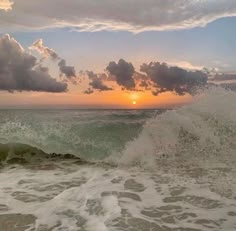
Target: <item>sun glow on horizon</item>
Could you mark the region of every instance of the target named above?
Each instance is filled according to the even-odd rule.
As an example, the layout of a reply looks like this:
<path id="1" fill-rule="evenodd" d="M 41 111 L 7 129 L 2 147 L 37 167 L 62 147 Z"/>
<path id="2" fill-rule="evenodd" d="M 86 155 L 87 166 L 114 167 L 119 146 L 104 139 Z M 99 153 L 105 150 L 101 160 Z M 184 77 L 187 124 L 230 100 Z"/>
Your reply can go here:
<path id="1" fill-rule="evenodd" d="M 130 96 L 132 103 L 132 105 L 137 105 L 137 101 L 140 97 L 141 96 L 136 93 L 131 93 Z"/>

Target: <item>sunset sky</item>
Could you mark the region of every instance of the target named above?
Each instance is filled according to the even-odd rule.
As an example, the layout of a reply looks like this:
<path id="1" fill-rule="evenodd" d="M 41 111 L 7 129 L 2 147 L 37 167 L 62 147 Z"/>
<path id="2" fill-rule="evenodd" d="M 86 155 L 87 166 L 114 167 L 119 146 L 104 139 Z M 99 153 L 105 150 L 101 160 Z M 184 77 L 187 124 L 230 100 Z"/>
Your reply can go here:
<path id="1" fill-rule="evenodd" d="M 210 80 L 219 83 L 225 82 L 232 85 L 231 88 L 236 89 L 236 0 L 230 0 L 95 0 L 30 0 L 0 0 L 0 107 L 71 107 L 76 106 L 84 108 L 143 108 L 170 107 L 191 102 L 195 89 L 206 86 Z"/>

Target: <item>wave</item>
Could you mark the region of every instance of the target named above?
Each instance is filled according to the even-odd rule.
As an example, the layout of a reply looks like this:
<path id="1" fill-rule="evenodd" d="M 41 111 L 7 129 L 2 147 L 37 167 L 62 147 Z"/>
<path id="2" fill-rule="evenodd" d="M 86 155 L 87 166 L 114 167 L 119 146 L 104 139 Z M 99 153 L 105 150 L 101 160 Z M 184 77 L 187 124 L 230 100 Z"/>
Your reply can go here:
<path id="1" fill-rule="evenodd" d="M 223 163 L 236 163 L 235 157 L 236 143 L 236 93 L 220 88 L 210 88 L 201 93 L 194 98 L 193 103 L 176 109 L 164 111 L 159 110 L 145 111 L 124 111 L 120 110 L 92 111 L 62 110 L 58 111 L 18 110 L 0 111 L 0 147 L 0 162 L 33 162 L 53 158 L 62 159 L 67 157 L 80 158 L 89 162 L 103 162 L 111 164 L 126 166 L 140 166 L 144 168 L 155 167 L 160 163 L 170 166 L 178 164 L 210 164 L 214 162 Z M 53 155 L 47 153 L 58 153 Z M 68 153 L 73 156 L 64 155 Z"/>
<path id="2" fill-rule="evenodd" d="M 1 165 L 12 164 L 29 164 L 33 163 L 37 164 L 43 162 L 53 161 L 66 160 L 74 160 L 78 161 L 82 163 L 84 162 L 79 157 L 69 154 L 59 155 L 61 154 L 51 153 L 49 154 L 37 148 L 33 147 L 29 145 L 17 143 L 9 143 L 7 144 L 0 144 L 0 163 Z"/>
<path id="3" fill-rule="evenodd" d="M 108 160 L 123 165 L 133 165 L 145 167 L 155 167 L 158 162 L 168 161 L 168 167 L 171 164 L 176 165 L 177 163 L 182 164 L 186 163 L 189 164 L 195 163 L 208 165 L 216 162 L 221 163 L 225 162 L 232 163 L 236 161 L 236 93 L 220 88 L 209 88 L 195 97 L 193 103 L 174 110 L 171 110 L 148 120 L 139 136 L 132 141 L 127 143 L 124 150 L 118 158 L 113 157 Z"/>
<path id="4" fill-rule="evenodd" d="M 86 160 L 101 159 L 110 155 L 112 151 L 122 151 L 127 141 L 131 141 L 133 138 L 138 136 L 146 119 L 152 117 L 154 112 L 148 111 L 146 112 L 113 110 L 109 111 L 59 110 L 10 110 L 6 111 L 0 111 L 0 143 L 16 143 L 27 144 L 40 149 L 47 153 L 58 153 L 65 154 L 69 153 L 81 157 Z"/>

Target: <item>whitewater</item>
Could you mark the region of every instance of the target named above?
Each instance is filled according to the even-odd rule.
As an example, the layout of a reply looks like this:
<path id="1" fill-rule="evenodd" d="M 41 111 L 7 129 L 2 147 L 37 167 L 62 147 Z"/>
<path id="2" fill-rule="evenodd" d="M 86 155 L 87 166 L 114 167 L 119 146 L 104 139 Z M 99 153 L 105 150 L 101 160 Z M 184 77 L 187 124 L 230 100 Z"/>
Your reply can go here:
<path id="1" fill-rule="evenodd" d="M 23 109 L 0 110 L 0 230 L 7 231 L 192 231 L 236 231 L 236 93 L 220 88 L 209 88 L 195 96 L 192 103 L 181 107 L 169 110 L 61 110 L 47 109 L 43 110 Z"/>

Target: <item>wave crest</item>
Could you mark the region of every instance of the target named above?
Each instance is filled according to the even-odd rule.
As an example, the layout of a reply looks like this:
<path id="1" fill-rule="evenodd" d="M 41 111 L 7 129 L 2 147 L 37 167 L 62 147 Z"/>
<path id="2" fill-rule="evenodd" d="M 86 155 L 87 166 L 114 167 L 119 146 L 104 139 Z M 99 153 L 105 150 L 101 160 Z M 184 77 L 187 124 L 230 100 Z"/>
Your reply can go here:
<path id="1" fill-rule="evenodd" d="M 145 167 L 155 166 L 157 161 L 165 159 L 174 162 L 186 163 L 192 162 L 199 163 L 220 161 L 235 161 L 236 137 L 236 93 L 231 91 L 227 91 L 221 88 L 212 88 L 206 90 L 194 98 L 194 102 L 190 105 L 184 106 L 175 110 L 170 110 L 147 121 L 145 126 L 139 137 L 127 143 L 121 158 L 117 159 L 113 158 L 112 160 L 122 165 L 137 165 Z"/>

